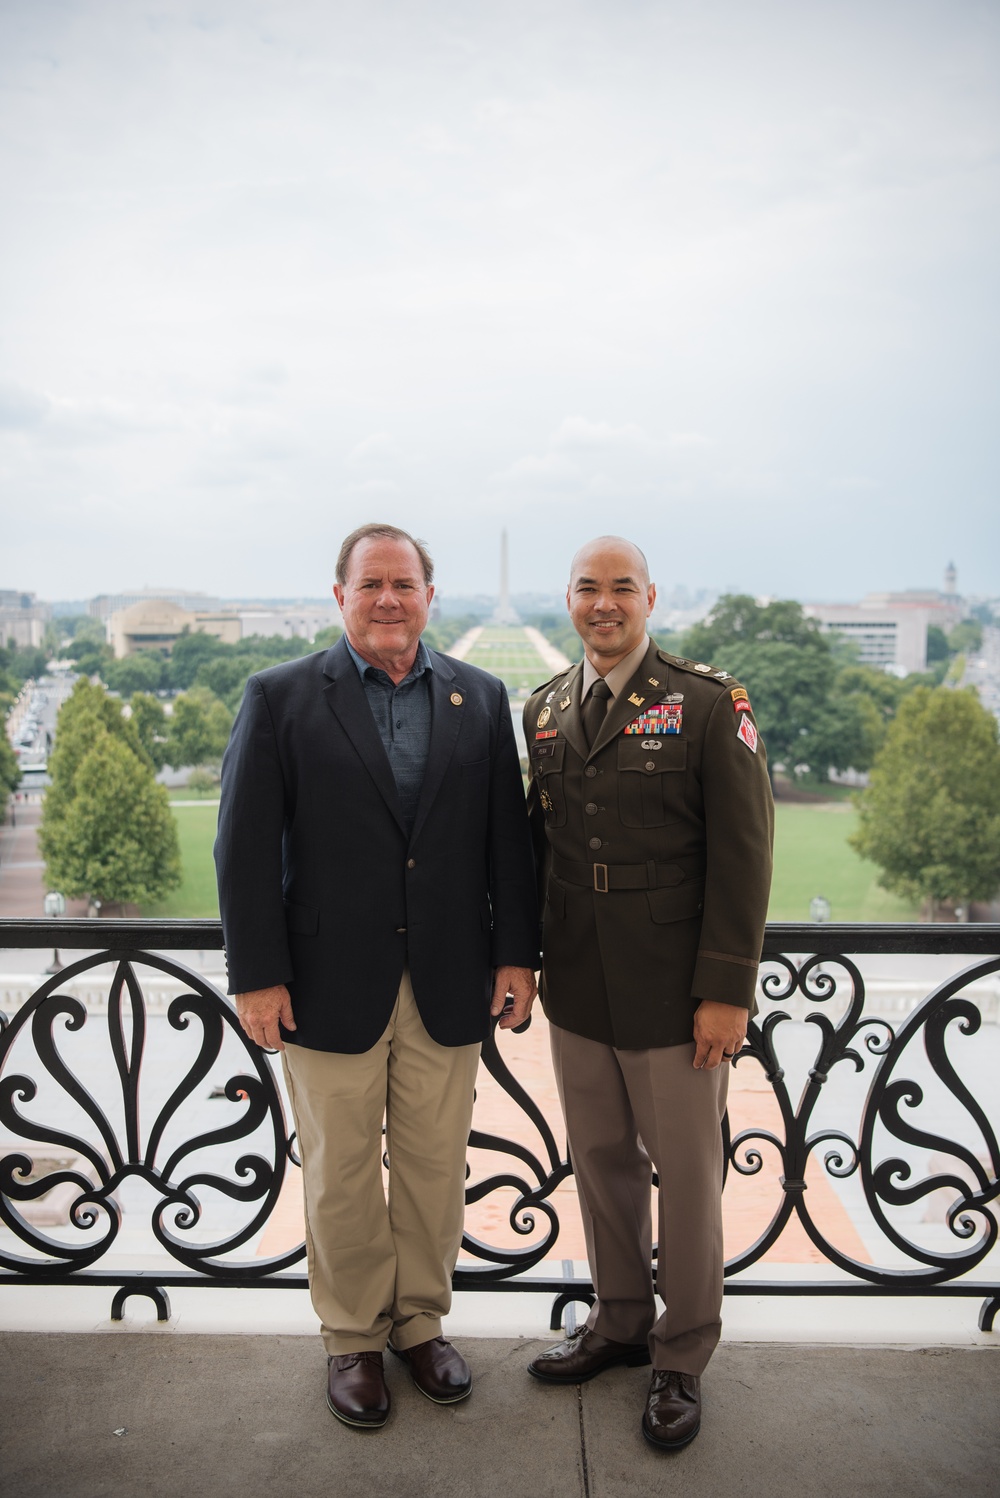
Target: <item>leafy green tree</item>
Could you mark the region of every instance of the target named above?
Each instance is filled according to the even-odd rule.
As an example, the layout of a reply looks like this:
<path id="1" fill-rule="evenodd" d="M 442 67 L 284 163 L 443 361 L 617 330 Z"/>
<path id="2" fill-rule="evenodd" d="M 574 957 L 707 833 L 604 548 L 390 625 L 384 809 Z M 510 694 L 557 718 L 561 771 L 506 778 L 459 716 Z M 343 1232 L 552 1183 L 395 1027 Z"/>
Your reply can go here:
<path id="1" fill-rule="evenodd" d="M 233 655 L 219 657 L 200 666 L 195 681 L 197 687 L 204 688 L 223 701 L 234 711 L 240 701 L 248 676 L 272 663 L 264 659 Z"/>
<path id="2" fill-rule="evenodd" d="M 202 765 L 220 760 L 228 742 L 233 716 L 225 704 L 204 687 L 197 686 L 175 699 L 169 726 L 166 753 L 167 760 L 174 768 Z"/>
<path id="3" fill-rule="evenodd" d="M 869 786 L 859 797 L 860 827 L 850 841 L 855 850 L 881 867 L 880 884 L 909 899 L 927 899 L 933 913 L 940 902 L 949 901 L 965 908 L 971 900 L 991 900 L 1000 886 L 1000 747 L 997 721 L 980 703 L 974 691 L 919 687 L 903 699 L 873 766 Z"/>
<path id="4" fill-rule="evenodd" d="M 166 675 L 166 660 L 158 650 L 142 650 L 122 659 L 109 662 L 102 671 L 103 679 L 109 687 L 124 697 L 136 692 L 154 692 L 161 688 Z"/>
<path id="5" fill-rule="evenodd" d="M 150 773 L 154 763 L 142 745 L 135 723 L 123 715 L 121 702 L 109 697 L 103 686 L 91 684 L 86 678 L 79 678 L 60 710 L 56 726 L 55 745 L 49 760 L 49 771 L 52 782 L 46 793 L 43 807 L 42 826 L 52 826 L 66 813 L 76 793 L 76 778 L 80 765 L 101 734 L 106 732 L 121 740 Z"/>
<path id="6" fill-rule="evenodd" d="M 959 622 L 947 635 L 947 648 L 952 655 L 976 653 L 982 648 L 983 630 L 982 623 L 977 619 L 970 619 Z"/>
<path id="7" fill-rule="evenodd" d="M 6 797 L 16 789 L 20 781 L 20 770 L 17 757 L 5 733 L 0 730 L 0 794 L 6 802 Z M 5 811 L 5 805 L 2 805 L 0 811 Z"/>
<path id="8" fill-rule="evenodd" d="M 103 903 L 148 903 L 159 899 L 180 883 L 181 871 L 176 828 L 165 788 L 156 784 L 151 767 L 138 758 L 122 739 L 101 725 L 75 772 L 73 797 L 58 820 L 44 819 L 39 839 L 45 860 L 48 884 L 71 897 L 91 897 Z"/>
<path id="9" fill-rule="evenodd" d="M 193 684 L 199 668 L 205 663 L 226 652 L 226 647 L 213 636 L 199 632 L 186 631 L 173 643 L 169 663 L 169 684 L 176 690 L 185 690 Z"/>
<path id="10" fill-rule="evenodd" d="M 313 650 L 328 649 L 343 635 L 343 629 L 335 625 L 331 625 L 317 632 L 311 647 Z"/>
<path id="11" fill-rule="evenodd" d="M 168 737 L 167 719 L 162 702 L 147 693 L 135 692 L 130 699 L 131 720 L 135 728 L 139 741 L 157 772 L 166 763 L 166 749 Z"/>
<path id="12" fill-rule="evenodd" d="M 804 616 L 800 603 L 781 599 L 762 606 L 750 595 L 723 595 L 705 620 L 693 626 L 684 636 L 682 655 L 726 669 L 745 684 L 768 749 L 769 767 L 781 763 L 791 775 L 802 765 L 815 777 L 825 777 L 829 769 L 857 767 L 866 754 L 866 735 L 872 727 L 871 717 L 854 700 L 838 700 L 833 687 L 839 669 L 828 640 L 815 621 Z"/>
<path id="13" fill-rule="evenodd" d="M 939 626 L 931 624 L 927 627 L 926 659 L 929 666 L 940 661 L 946 661 L 949 653 L 948 641 L 945 632 Z"/>

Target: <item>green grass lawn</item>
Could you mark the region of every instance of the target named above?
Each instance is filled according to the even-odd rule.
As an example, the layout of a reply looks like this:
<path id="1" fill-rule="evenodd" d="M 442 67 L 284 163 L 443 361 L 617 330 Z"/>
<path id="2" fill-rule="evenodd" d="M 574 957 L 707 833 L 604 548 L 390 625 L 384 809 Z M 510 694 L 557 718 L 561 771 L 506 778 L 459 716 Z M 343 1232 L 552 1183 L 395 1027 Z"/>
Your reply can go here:
<path id="1" fill-rule="evenodd" d="M 831 903 L 831 921 L 917 921 L 918 908 L 876 886 L 877 867 L 861 858 L 847 845 L 847 838 L 858 822 L 854 808 L 839 801 L 809 804 L 776 804 L 775 863 L 768 919 L 779 921 L 809 920 L 810 899 L 821 894 Z"/>
<path id="2" fill-rule="evenodd" d="M 876 921 L 917 920 L 917 908 L 877 887 L 875 867 L 858 857 L 845 842 L 856 823 L 856 812 L 844 803 L 782 804 L 776 806 L 776 838 L 775 869 L 769 913 L 770 920 L 809 920 L 809 900 L 820 894 L 830 901 L 832 921 Z M 184 918 L 217 917 L 218 910 L 212 849 L 216 829 L 217 806 L 174 806 L 173 810 L 178 827 L 183 873 L 182 886 L 165 900 L 142 911 L 146 916 Z"/>
<path id="3" fill-rule="evenodd" d="M 203 806 L 173 806 L 172 810 L 177 824 L 183 875 L 181 886 L 164 900 L 143 909 L 143 915 L 152 918 L 217 918 L 219 913 L 212 850 L 216 832 L 218 804 L 207 804 Z"/>

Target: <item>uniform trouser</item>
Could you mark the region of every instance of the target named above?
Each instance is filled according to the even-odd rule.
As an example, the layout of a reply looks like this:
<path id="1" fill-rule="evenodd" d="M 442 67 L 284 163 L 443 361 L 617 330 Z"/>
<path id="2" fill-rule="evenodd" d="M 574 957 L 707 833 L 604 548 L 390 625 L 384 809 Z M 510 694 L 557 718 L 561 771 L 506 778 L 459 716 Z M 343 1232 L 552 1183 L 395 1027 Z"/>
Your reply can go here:
<path id="1" fill-rule="evenodd" d="M 426 1033 L 414 1000 L 407 972 L 385 1033 L 371 1050 L 357 1055 L 285 1046 L 283 1061 L 302 1163 L 309 1286 L 328 1354 L 384 1349 L 388 1338 L 403 1350 L 440 1335 L 442 1319 L 451 1305 L 451 1279 L 463 1231 L 466 1155 L 480 1045 L 441 1047 Z M 388 1201 L 382 1182 L 383 1116 L 389 1165 Z"/>
<path id="2" fill-rule="evenodd" d="M 729 1069 L 726 1063 L 711 1071 L 693 1069 L 694 1044 L 641 1050 L 619 1050 L 550 1025 L 552 1054 L 578 1190 L 591 1272 L 598 1298 L 586 1323 L 604 1337 L 624 1343 L 648 1343 L 654 1367 L 701 1375 L 720 1337 L 723 1284 L 721 1120 L 725 1110 Z M 667 1307 L 657 1320 L 651 1269 L 651 1160 L 660 1180 L 656 1289 Z"/>

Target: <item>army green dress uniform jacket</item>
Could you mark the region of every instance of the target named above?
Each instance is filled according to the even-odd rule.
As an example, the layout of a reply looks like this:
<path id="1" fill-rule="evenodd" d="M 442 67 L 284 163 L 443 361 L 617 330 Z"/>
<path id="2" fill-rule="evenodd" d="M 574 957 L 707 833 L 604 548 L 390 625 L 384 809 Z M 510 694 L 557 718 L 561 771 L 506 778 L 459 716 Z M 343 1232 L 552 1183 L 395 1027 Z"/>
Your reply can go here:
<path id="1" fill-rule="evenodd" d="M 668 654 L 651 642 L 639 669 L 613 702 L 592 747 L 588 749 L 581 716 L 583 663 L 551 679 L 533 694 L 523 711 L 530 779 L 528 802 L 544 895 L 542 1000 L 547 1017 L 562 1029 L 623 1050 L 680 1045 L 692 1041 L 694 1012 L 701 1000 L 721 1001 L 755 1011 L 754 992 L 770 886 L 773 810 L 765 753 L 744 688 L 726 672 Z"/>

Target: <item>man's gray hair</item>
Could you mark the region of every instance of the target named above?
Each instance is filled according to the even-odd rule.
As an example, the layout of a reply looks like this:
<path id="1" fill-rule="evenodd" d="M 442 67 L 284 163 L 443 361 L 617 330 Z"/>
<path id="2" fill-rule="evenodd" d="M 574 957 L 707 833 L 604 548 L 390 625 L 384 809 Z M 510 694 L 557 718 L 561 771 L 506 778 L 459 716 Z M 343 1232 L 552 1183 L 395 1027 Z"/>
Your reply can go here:
<path id="1" fill-rule="evenodd" d="M 336 561 L 335 576 L 337 584 L 342 587 L 346 584 L 349 562 L 354 549 L 361 542 L 374 536 L 408 543 L 413 546 L 420 560 L 425 586 L 429 587 L 433 583 L 434 565 L 425 543 L 402 529 L 389 524 L 376 522 L 366 524 L 352 531 L 343 541 Z"/>

